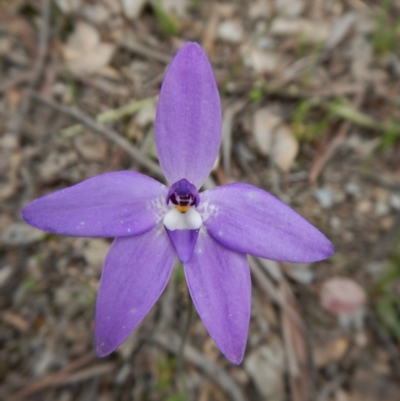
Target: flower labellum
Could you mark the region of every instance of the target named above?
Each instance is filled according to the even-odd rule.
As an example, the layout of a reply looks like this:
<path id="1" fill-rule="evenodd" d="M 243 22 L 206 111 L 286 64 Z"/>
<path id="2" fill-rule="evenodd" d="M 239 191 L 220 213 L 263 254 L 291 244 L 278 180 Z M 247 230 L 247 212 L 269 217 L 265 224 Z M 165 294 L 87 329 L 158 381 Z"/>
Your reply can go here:
<path id="1" fill-rule="evenodd" d="M 115 237 L 105 261 L 98 293 L 95 318 L 95 340 L 98 356 L 106 356 L 116 349 L 138 325 L 160 296 L 167 284 L 177 256 L 183 264 L 189 290 L 198 313 L 209 333 L 221 351 L 231 362 L 238 364 L 242 361 L 247 341 L 251 304 L 251 279 L 246 254 L 274 260 L 303 263 L 319 261 L 333 254 L 333 245 L 322 233 L 289 207 L 267 192 L 247 184 L 237 183 L 226 185 L 198 193 L 217 157 L 221 140 L 221 106 L 218 90 L 211 66 L 202 48 L 197 43 L 187 43 L 178 52 L 169 67 L 161 88 L 155 122 L 155 141 L 160 164 L 168 182 L 169 188 L 149 177 L 133 171 L 111 172 L 97 176 L 29 203 L 22 211 L 23 219 L 34 227 L 56 234 L 84 237 Z"/>

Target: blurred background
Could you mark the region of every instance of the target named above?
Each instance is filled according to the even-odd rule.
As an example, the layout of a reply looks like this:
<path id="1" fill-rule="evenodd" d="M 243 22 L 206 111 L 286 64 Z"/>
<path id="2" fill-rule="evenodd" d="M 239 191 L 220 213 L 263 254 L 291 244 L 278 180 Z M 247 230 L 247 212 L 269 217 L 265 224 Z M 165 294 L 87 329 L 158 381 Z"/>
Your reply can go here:
<path id="1" fill-rule="evenodd" d="M 232 1 L 192 0 L 0 0 L 0 400 L 78 401 L 153 400 L 247 401 L 398 401 L 400 397 L 400 15 L 400 0 L 240 0 Z M 337 252 L 328 260 L 312 265 L 293 265 L 249 258 L 253 282 L 252 316 L 245 359 L 240 366 L 233 366 L 221 355 L 196 314 L 181 352 L 190 301 L 181 267 L 177 266 L 165 293 L 140 326 L 116 352 L 101 360 L 94 355 L 93 322 L 96 294 L 103 261 L 111 240 L 58 237 L 33 229 L 21 221 L 20 210 L 30 200 L 103 172 L 127 169 L 138 170 L 162 180 L 154 147 L 153 126 L 158 92 L 168 63 L 181 45 L 190 40 L 202 44 L 213 65 L 223 104 L 223 141 L 219 159 L 207 184 L 211 186 L 239 180 L 266 189 L 293 207 L 326 234 L 334 244 Z"/>

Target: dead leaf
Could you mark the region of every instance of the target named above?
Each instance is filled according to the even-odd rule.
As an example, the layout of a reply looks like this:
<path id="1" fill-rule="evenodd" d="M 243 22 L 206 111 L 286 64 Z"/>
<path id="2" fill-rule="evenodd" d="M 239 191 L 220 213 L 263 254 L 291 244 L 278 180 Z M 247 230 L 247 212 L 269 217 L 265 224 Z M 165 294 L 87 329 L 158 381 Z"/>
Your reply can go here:
<path id="1" fill-rule="evenodd" d="M 288 172 L 290 169 L 297 155 L 299 148 L 298 140 L 287 125 L 282 125 L 277 128 L 272 154 L 272 158 L 276 165 L 284 172 Z"/>
<path id="2" fill-rule="evenodd" d="M 86 133 L 81 135 L 77 135 L 73 140 L 74 143 L 77 149 L 87 161 L 102 161 L 106 157 L 107 151 L 107 143 L 98 136 L 91 132 Z"/>
<path id="3" fill-rule="evenodd" d="M 100 35 L 94 26 L 84 22 L 78 22 L 73 33 L 69 38 L 67 43 L 62 49 L 64 58 L 68 69 L 74 74 L 95 73 L 108 65 L 111 60 L 115 50 L 115 45 L 111 43 L 105 43 L 100 41 Z"/>
<path id="4" fill-rule="evenodd" d="M 271 151 L 273 141 L 274 133 L 279 124 L 282 122 L 281 117 L 276 114 L 269 108 L 265 107 L 257 110 L 254 114 L 253 119 L 253 132 L 258 148 L 263 155 L 269 155 Z"/>
<path id="5" fill-rule="evenodd" d="M 165 13 L 170 14 L 174 14 L 180 18 L 186 17 L 185 16 L 190 5 L 190 2 L 187 0 L 159 0 L 162 8 Z"/>
<path id="6" fill-rule="evenodd" d="M 60 10 L 65 14 L 70 14 L 78 10 L 81 6 L 81 0 L 56 0 L 56 3 Z"/>
<path id="7" fill-rule="evenodd" d="M 296 19 L 292 19 L 288 18 L 278 17 L 272 22 L 270 32 L 272 35 L 285 36 L 301 36 L 305 38 L 310 42 L 314 43 L 318 43 L 327 40 L 330 32 L 330 24 L 325 21 L 317 22 L 304 19 L 300 18 Z"/>
<path id="8" fill-rule="evenodd" d="M 312 348 L 314 356 L 314 360 L 316 367 L 320 368 L 324 367 L 331 363 L 340 361 L 348 349 L 349 345 L 349 340 L 345 337 L 341 337 L 322 344 L 314 344 Z"/>
<path id="9" fill-rule="evenodd" d="M 271 73 L 279 69 L 285 63 L 284 59 L 281 54 L 271 51 L 264 50 L 256 48 L 250 48 L 242 52 L 243 56 L 243 60 L 245 65 L 251 68 L 257 73 Z"/>
<path id="10" fill-rule="evenodd" d="M 146 4 L 147 4 L 148 0 L 122 0 L 122 4 L 124 13 L 127 18 L 132 19 L 137 18 L 140 14 Z"/>
<path id="11" fill-rule="evenodd" d="M 297 139 L 288 126 L 284 124 L 280 116 L 270 108 L 263 108 L 256 111 L 253 118 L 253 133 L 256 141 L 261 153 L 270 157 L 271 159 L 282 171 L 287 172 L 289 171 L 297 155 L 299 149 L 299 145 Z"/>

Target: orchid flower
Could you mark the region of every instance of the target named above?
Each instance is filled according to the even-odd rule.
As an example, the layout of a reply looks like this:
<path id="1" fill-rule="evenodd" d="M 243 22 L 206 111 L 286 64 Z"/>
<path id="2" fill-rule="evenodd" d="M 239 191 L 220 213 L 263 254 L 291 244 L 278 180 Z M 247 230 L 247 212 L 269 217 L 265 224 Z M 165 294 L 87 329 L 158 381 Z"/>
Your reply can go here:
<path id="1" fill-rule="evenodd" d="M 168 183 L 168 187 L 149 177 L 133 171 L 112 172 L 99 175 L 31 202 L 22 211 L 23 218 L 32 226 L 56 234 L 83 237 L 115 237 L 106 258 L 100 281 L 95 316 L 95 343 L 98 356 L 106 356 L 116 349 L 139 324 L 161 295 L 171 274 L 176 258 L 182 262 L 191 297 L 202 321 L 221 352 L 233 363 L 238 364 L 242 361 L 246 345 L 251 309 L 251 280 L 246 254 L 281 261 L 306 263 L 325 259 L 333 253 L 333 245 L 324 235 L 288 206 L 270 194 L 249 184 L 233 183 L 199 193 L 201 187 L 210 172 L 218 154 L 221 140 L 221 106 L 218 90 L 211 66 L 201 47 L 195 43 L 186 43 L 175 56 L 169 67 L 162 85 L 155 120 L 155 140 L 159 161 Z"/>

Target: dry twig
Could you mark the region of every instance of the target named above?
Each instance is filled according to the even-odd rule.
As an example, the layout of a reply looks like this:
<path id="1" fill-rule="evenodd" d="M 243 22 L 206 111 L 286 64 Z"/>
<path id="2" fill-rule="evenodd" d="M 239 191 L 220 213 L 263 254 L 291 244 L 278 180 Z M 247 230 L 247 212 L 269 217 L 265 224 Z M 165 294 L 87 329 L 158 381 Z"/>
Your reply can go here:
<path id="1" fill-rule="evenodd" d="M 215 363 L 203 355 L 191 346 L 186 343 L 183 354 L 186 361 L 194 365 L 208 376 L 208 378 L 215 382 L 233 401 L 245 401 L 246 399 L 240 388 L 226 372 Z M 177 356 L 180 349 L 181 339 L 177 334 L 170 332 L 167 334 L 158 332 L 153 339 L 158 345 Z"/>
<path id="2" fill-rule="evenodd" d="M 18 135 L 29 111 L 33 92 L 41 76 L 47 52 L 49 32 L 50 16 L 50 7 L 51 3 L 50 0 L 41 0 L 41 14 L 42 26 L 40 32 L 37 56 L 33 69 L 30 82 L 24 98 L 21 104 L 13 129 L 16 135 Z"/>
<path id="3" fill-rule="evenodd" d="M 90 352 L 82 356 L 72 362 L 67 366 L 61 370 L 44 378 L 34 382 L 26 386 L 26 387 L 10 396 L 9 401 L 20 401 L 26 398 L 47 388 L 64 383 L 69 378 L 76 375 L 68 376 L 73 372 L 79 369 L 90 362 L 95 358 L 95 353 Z"/>
<path id="4" fill-rule="evenodd" d="M 223 116 L 222 139 L 222 144 L 223 162 L 224 170 L 225 174 L 229 181 L 232 181 L 231 164 L 232 135 L 233 122 L 235 115 L 243 109 L 247 103 L 247 99 L 243 99 L 235 102 L 227 107 L 224 111 Z"/>
<path id="5" fill-rule="evenodd" d="M 153 175 L 162 180 L 164 180 L 164 176 L 159 165 L 153 162 L 146 157 L 135 147 L 115 131 L 99 123 L 81 111 L 76 108 L 65 106 L 58 103 L 53 100 L 38 93 L 34 93 L 33 97 L 41 102 L 57 111 L 67 115 L 71 117 L 102 135 L 108 140 L 116 144 L 129 154 L 137 162 L 143 167 L 148 169 Z"/>
<path id="6" fill-rule="evenodd" d="M 325 150 L 322 155 L 318 154 L 314 159 L 309 173 L 309 179 L 311 183 L 315 183 L 323 169 L 328 162 L 333 156 L 336 151 L 346 138 L 348 132 L 352 124 L 348 121 L 342 122 L 342 124 L 338 132 Z M 356 97 L 354 101 L 354 108 L 357 109 L 359 108 L 364 98 L 365 91 L 361 91 Z"/>

